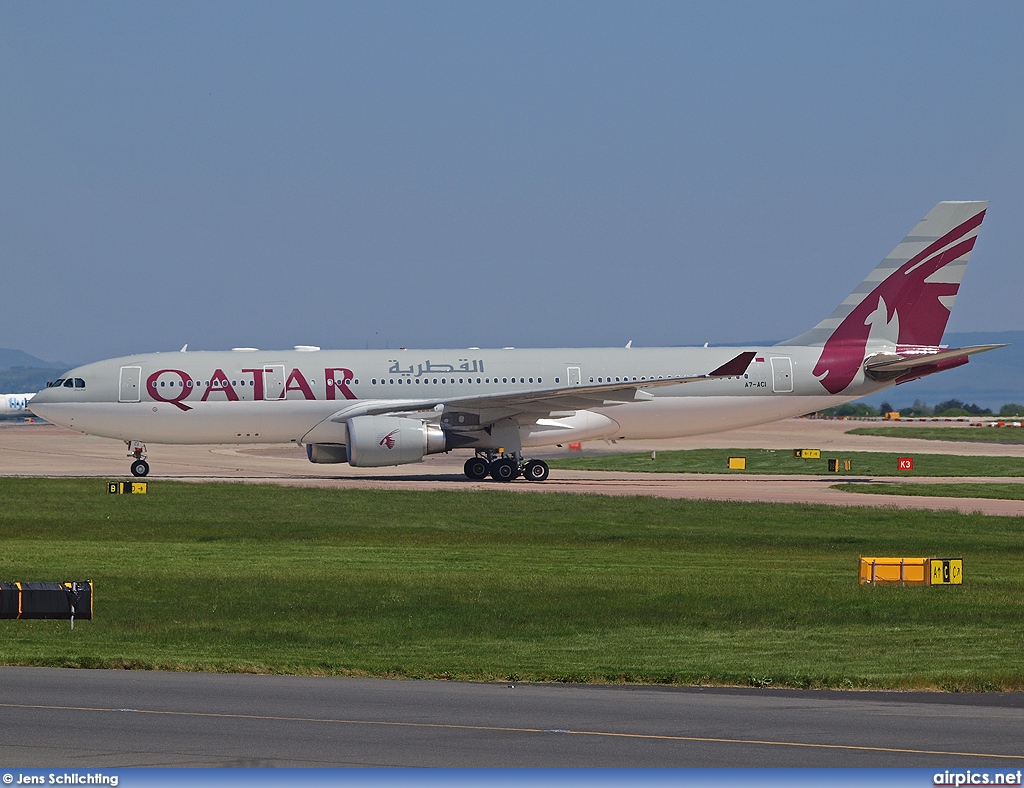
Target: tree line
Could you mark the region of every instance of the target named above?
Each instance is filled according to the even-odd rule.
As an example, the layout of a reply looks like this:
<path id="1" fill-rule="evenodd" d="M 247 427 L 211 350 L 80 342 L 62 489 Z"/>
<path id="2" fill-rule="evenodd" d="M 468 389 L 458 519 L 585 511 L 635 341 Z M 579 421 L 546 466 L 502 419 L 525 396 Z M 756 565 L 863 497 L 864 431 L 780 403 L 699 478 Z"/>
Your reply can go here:
<path id="1" fill-rule="evenodd" d="M 888 402 L 882 402 L 877 408 L 865 403 L 847 403 L 819 411 L 817 415 L 835 417 L 876 417 L 893 412 L 899 412 L 901 417 L 947 417 L 988 416 L 995 415 L 1008 417 L 1015 416 L 1024 416 L 1024 404 L 1014 403 L 1005 403 L 996 415 L 991 408 L 985 408 L 973 403 L 967 403 L 957 399 L 951 399 L 932 406 L 918 399 L 911 405 L 897 410 Z"/>

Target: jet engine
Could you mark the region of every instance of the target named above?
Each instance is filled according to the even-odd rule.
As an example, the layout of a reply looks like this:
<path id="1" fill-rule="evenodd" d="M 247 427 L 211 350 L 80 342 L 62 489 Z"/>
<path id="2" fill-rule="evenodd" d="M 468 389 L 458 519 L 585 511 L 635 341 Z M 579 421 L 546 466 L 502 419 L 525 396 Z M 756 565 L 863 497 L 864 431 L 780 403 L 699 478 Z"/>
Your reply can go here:
<path id="1" fill-rule="evenodd" d="M 348 461 L 347 448 L 344 444 L 306 444 L 307 456 L 310 462 L 322 464 L 331 463 L 343 463 Z"/>
<path id="2" fill-rule="evenodd" d="M 347 421 L 348 437 L 347 453 L 349 464 L 358 467 L 373 467 L 397 465 L 421 461 L 424 455 L 447 451 L 449 447 L 446 435 L 440 426 L 417 419 L 388 416 L 357 416 Z"/>

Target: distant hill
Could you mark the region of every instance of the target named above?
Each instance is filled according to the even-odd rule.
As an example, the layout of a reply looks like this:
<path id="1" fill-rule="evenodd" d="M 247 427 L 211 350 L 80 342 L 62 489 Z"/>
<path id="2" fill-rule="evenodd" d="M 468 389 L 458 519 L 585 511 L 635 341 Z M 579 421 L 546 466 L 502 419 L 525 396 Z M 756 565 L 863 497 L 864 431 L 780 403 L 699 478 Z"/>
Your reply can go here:
<path id="1" fill-rule="evenodd" d="M 56 379 L 60 375 L 60 370 L 55 368 L 15 367 L 16 368 L 0 370 L 0 393 L 7 394 L 33 393 L 45 388 L 48 381 Z"/>
<path id="2" fill-rule="evenodd" d="M 61 362 L 48 362 L 19 350 L 0 348 L 0 393 L 28 393 L 38 391 L 45 387 L 47 382 L 56 378 L 58 374 L 72 366 Z"/>
<path id="3" fill-rule="evenodd" d="M 69 365 L 59 362 L 48 362 L 26 353 L 20 350 L 0 348 L 0 370 L 4 370 L 15 367 L 21 367 L 41 369 L 58 369 L 62 370 L 67 369 Z"/>

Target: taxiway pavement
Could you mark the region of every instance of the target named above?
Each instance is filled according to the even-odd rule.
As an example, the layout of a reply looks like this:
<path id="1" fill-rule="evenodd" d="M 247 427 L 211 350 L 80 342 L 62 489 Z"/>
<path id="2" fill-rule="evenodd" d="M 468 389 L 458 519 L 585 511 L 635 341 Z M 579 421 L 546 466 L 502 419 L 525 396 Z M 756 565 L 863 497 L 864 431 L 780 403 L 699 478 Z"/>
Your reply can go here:
<path id="1" fill-rule="evenodd" d="M 481 684 L 455 682 L 14 668 L 0 668 L 0 713 L 5 722 L 0 757 L 6 767 L 54 767 L 303 766 L 576 767 L 844 766 L 1016 769 L 1024 766 L 1024 695 L 807 691 L 758 689 Z"/>
<path id="2" fill-rule="evenodd" d="M 320 465 L 309 463 L 301 446 L 239 445 L 203 446 L 151 445 L 149 457 L 153 469 L 149 480 L 229 481 L 343 488 L 501 490 L 656 496 L 670 498 L 818 504 L 978 512 L 991 515 L 1024 516 L 1024 501 L 926 496 L 893 496 L 855 493 L 831 489 L 841 481 L 895 481 L 917 484 L 950 480 L 897 477 L 825 476 L 772 476 L 738 473 L 684 474 L 554 470 L 547 482 L 538 485 L 521 479 L 507 484 L 468 481 L 461 472 L 466 453 L 427 456 L 424 462 L 390 468 L 354 468 L 346 464 Z M 658 441 L 586 444 L 586 453 L 664 450 L 690 448 L 789 449 L 815 446 L 830 454 L 846 451 L 882 451 L 912 454 L 974 454 L 996 456 L 1024 456 L 1024 431 L 1021 444 L 960 443 L 846 434 L 858 422 L 794 419 L 774 424 L 706 436 Z M 9 424 L 0 426 L 0 476 L 94 477 L 125 478 L 129 462 L 122 441 L 86 436 L 51 424 Z M 570 456 L 564 449 L 535 452 L 537 457 Z M 995 482 L 1020 480 L 987 477 L 955 481 Z M 948 429 L 970 429 L 952 425 Z"/>

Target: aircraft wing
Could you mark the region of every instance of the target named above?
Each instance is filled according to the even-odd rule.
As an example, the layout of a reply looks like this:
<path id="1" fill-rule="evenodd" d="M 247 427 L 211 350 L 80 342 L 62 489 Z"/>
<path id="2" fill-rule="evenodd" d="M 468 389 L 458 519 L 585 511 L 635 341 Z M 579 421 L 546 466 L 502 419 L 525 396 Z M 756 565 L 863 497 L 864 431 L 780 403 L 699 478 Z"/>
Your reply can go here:
<path id="1" fill-rule="evenodd" d="M 866 358 L 864 365 L 865 373 L 870 377 L 877 380 L 890 380 L 922 367 L 957 359 L 964 359 L 968 356 L 1007 346 L 1004 344 L 992 344 L 949 349 L 912 355 L 880 354 Z"/>
<path id="2" fill-rule="evenodd" d="M 646 389 L 741 376 L 746 370 L 756 354 L 746 350 L 709 373 L 698 375 L 624 382 L 579 385 L 458 397 L 397 400 L 376 400 L 362 403 L 356 402 L 334 414 L 330 420 L 334 422 L 343 422 L 356 416 L 446 410 L 456 410 L 486 413 L 489 421 L 521 414 L 530 414 L 538 418 L 557 411 L 579 410 L 653 399 Z"/>

